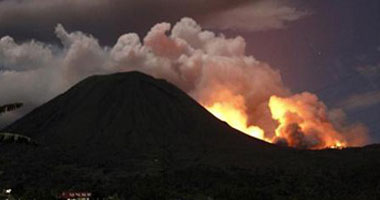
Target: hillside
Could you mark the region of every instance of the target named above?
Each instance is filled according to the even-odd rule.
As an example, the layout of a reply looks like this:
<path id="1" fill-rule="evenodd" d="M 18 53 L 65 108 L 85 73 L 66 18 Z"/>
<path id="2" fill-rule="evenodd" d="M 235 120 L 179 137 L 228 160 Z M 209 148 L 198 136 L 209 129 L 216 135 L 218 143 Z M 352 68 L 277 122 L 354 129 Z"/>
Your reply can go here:
<path id="1" fill-rule="evenodd" d="M 380 193 L 380 173 L 378 169 L 380 148 L 376 145 L 363 148 L 352 148 L 341 150 L 303 151 L 280 147 L 255 139 L 235 130 L 213 116 L 186 94 L 168 82 L 154 78 L 138 72 L 128 72 L 87 78 L 59 96 L 36 109 L 4 130 L 8 132 L 23 134 L 33 139 L 39 145 L 3 144 L 0 148 L 0 187 L 14 188 L 15 194 L 45 198 L 49 198 L 65 190 L 84 190 L 93 191 L 99 195 L 119 194 L 125 198 L 150 199 L 199 199 L 211 197 L 217 199 L 321 199 L 338 199 L 342 197 L 356 199 L 376 199 Z"/>

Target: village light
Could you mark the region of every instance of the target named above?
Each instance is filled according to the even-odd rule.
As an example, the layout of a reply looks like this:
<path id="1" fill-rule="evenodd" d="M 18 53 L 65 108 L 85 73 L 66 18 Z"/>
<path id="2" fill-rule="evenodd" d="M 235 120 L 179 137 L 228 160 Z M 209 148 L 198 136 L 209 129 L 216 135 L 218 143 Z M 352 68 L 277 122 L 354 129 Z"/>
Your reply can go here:
<path id="1" fill-rule="evenodd" d="M 60 199 L 69 200 L 89 200 L 91 198 L 92 194 L 91 192 L 62 192 L 58 198 Z"/>

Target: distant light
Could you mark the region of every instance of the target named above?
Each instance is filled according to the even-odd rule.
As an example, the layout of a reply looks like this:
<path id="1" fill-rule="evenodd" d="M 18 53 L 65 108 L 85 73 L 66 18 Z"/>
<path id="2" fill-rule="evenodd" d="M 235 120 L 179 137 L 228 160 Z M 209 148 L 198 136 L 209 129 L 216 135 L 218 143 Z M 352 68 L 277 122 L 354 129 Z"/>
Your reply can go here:
<path id="1" fill-rule="evenodd" d="M 10 194 L 12 190 L 13 189 L 6 189 L 5 192 L 6 194 Z"/>

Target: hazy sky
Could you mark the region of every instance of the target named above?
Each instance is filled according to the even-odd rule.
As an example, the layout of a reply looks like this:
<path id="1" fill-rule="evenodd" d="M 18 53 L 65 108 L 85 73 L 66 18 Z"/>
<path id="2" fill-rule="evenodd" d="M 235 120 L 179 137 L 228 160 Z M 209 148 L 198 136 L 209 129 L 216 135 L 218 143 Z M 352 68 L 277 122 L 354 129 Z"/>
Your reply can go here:
<path id="1" fill-rule="evenodd" d="M 309 91 L 315 93 L 330 107 L 336 107 L 344 109 L 349 120 L 363 122 L 369 127 L 371 136 L 378 142 L 380 141 L 380 62 L 380 1 L 376 0 L 359 1 L 355 0 L 312 0 L 308 1 L 296 0 L 281 1 L 271 0 L 264 1 L 244 0 L 132 0 L 5 0 L 0 0 L 0 39 L 10 35 L 18 45 L 32 39 L 51 45 L 53 49 L 63 45 L 54 30 L 58 24 L 62 24 L 68 32 L 79 31 L 93 35 L 102 46 L 113 46 L 121 35 L 135 31 L 142 39 L 154 25 L 162 21 L 174 23 L 185 17 L 191 17 L 205 29 L 231 37 L 242 36 L 246 41 L 247 53 L 281 71 L 284 84 L 294 92 Z M 23 62 L 13 61 L 14 67 L 5 62 L 0 48 L 0 72 L 23 70 Z"/>

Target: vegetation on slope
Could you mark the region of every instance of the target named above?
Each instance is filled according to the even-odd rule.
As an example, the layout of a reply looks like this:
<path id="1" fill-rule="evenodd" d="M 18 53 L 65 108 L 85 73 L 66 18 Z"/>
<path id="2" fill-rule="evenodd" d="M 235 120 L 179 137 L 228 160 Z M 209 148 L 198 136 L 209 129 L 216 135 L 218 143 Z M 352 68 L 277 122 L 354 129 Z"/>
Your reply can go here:
<path id="1" fill-rule="evenodd" d="M 19 134 L 3 132 L 0 132 L 0 144 L 3 143 L 20 143 L 31 144 L 35 144 L 32 140 L 31 138 Z M 1 105 L 0 108 L 0 115 L 4 114 L 4 113 L 12 111 L 17 109 L 23 106 L 23 104 L 21 103 L 13 103 L 11 104 Z"/>

